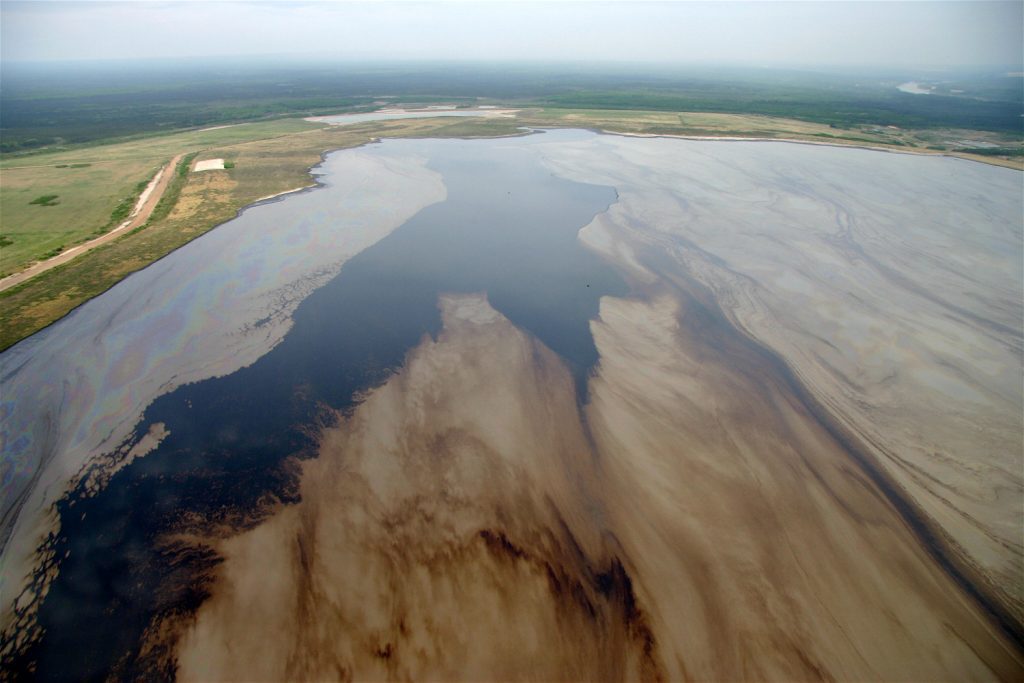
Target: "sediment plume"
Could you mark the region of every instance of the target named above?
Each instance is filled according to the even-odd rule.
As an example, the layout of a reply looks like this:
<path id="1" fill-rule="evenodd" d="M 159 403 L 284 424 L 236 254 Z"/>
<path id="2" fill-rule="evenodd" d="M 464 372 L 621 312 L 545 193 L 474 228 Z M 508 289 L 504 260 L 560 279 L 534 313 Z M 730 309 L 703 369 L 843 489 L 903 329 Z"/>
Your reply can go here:
<path id="1" fill-rule="evenodd" d="M 557 356 L 492 310 L 481 296 L 442 298 L 445 327 L 437 342 L 426 338 L 397 375 L 369 395 L 352 416 L 325 433 L 319 458 L 304 464 L 300 502 L 250 532 L 223 542 L 218 549 L 225 559 L 209 598 L 182 640 L 177 656 L 182 680 L 513 679 L 661 679 L 655 643 L 614 539 L 603 533 L 598 501 L 591 499 L 594 460 L 578 416 L 572 377 Z"/>
<path id="2" fill-rule="evenodd" d="M 177 642 L 176 667 L 181 680 L 387 679 L 763 680 L 1012 678 L 1021 672 L 1020 656 L 923 550 L 894 508 L 799 401 L 757 349 L 694 298 L 665 287 L 643 299 L 605 299 L 592 331 L 602 357 L 585 406 L 578 404 L 571 376 L 558 356 L 493 310 L 482 295 L 442 297 L 444 330 L 411 352 L 404 367 L 337 425 L 324 431 L 319 457 L 303 464 L 300 501 L 239 536 L 213 542 L 224 561 L 215 571 L 209 595 Z"/>

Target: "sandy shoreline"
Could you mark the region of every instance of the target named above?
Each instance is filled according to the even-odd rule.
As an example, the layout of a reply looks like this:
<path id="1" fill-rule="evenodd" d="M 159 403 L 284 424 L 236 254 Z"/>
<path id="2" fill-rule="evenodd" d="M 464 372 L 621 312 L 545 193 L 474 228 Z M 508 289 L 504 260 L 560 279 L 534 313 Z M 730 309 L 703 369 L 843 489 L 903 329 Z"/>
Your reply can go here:
<path id="1" fill-rule="evenodd" d="M 261 197 L 253 201 L 254 204 L 260 202 L 309 189 L 317 187 L 316 183 L 310 185 L 306 185 Z"/>

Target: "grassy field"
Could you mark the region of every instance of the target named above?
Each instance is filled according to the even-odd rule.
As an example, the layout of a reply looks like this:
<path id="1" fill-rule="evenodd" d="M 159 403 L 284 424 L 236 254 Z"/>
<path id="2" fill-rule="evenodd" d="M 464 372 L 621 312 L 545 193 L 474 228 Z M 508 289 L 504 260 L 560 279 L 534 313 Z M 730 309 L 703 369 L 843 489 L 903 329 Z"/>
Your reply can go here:
<path id="1" fill-rule="evenodd" d="M 179 153 L 194 155 L 194 160 L 224 158 L 231 169 L 184 173 L 174 180 L 163 207 L 140 229 L 0 294 L 0 349 L 5 348 L 56 320 L 75 307 L 109 288 L 121 279 L 234 216 L 239 209 L 265 196 L 313 184 L 307 170 L 327 151 L 360 145 L 379 137 L 477 137 L 521 134 L 520 126 L 581 127 L 637 134 L 709 135 L 788 138 L 842 144 L 868 144 L 929 153 L 949 153 L 926 148 L 947 139 L 1021 145 L 998 134 L 956 130 L 918 131 L 871 127 L 843 129 L 803 121 L 750 115 L 535 108 L 522 110 L 515 119 L 412 119 L 367 123 L 339 128 L 292 119 L 239 125 L 212 130 L 187 132 L 53 154 L 42 154 L 0 162 L 3 233 L 13 244 L 0 248 L 0 261 L 8 271 L 39 257 L 54 245 L 84 240 L 106 225 L 120 200 L 170 158 Z M 58 194 L 55 206 L 28 203 L 43 194 Z M 978 155 L 977 160 L 1021 166 L 1020 156 L 1008 161 Z"/>
<path id="2" fill-rule="evenodd" d="M 0 171 L 0 204 L 3 208 L 3 234 L 6 244 L 0 252 L 0 277 L 19 270 L 29 263 L 44 257 L 60 247 L 67 247 L 87 239 L 108 226 L 113 212 L 123 198 L 130 196 L 138 183 L 149 179 L 166 159 L 158 159 L 127 164 L 101 163 L 83 168 L 58 168 L 54 165 L 39 166 Z M 42 192 L 57 195 L 56 204 L 49 206 L 30 203 Z"/>
<path id="3" fill-rule="evenodd" d="M 22 269 L 31 262 L 49 256 L 59 247 L 68 247 L 87 240 L 115 226 L 112 216 L 125 199 L 131 205 L 141 188 L 171 157 L 180 152 L 199 151 L 213 146 L 257 139 L 269 139 L 298 132 L 318 129 L 323 125 L 297 120 L 279 120 L 271 122 L 239 125 L 212 130 L 181 133 L 60 153 L 40 154 L 20 159 L 8 158 L 0 161 L 0 203 L 3 209 L 1 233 L 5 244 L 0 253 L 0 277 Z M 42 194 L 58 194 L 57 205 L 47 206 L 29 203 Z"/>

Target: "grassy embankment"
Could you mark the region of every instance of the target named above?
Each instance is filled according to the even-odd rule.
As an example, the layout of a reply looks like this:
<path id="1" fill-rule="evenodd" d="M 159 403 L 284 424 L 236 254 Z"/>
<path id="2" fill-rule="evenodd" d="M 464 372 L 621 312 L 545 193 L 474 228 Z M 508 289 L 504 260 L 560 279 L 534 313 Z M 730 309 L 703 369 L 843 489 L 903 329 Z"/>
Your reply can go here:
<path id="1" fill-rule="evenodd" d="M 106 226 L 121 200 L 175 153 L 190 152 L 193 158 L 224 158 L 228 169 L 178 175 L 148 225 L 0 295 L 0 348 L 5 348 L 47 325 L 128 275 L 234 216 L 240 208 L 262 197 L 311 184 L 307 171 L 325 151 L 356 146 L 380 136 L 476 137 L 518 134 L 518 126 L 579 127 L 640 134 L 733 136 L 794 139 L 841 144 L 881 146 L 907 151 L 941 153 L 927 148 L 937 135 L 975 135 L 973 139 L 1000 142 L 999 134 L 973 131 L 918 131 L 871 127 L 844 129 L 796 120 L 737 114 L 649 112 L 615 110 L 534 108 L 521 111 L 516 119 L 412 119 L 334 128 L 293 119 L 241 125 L 206 131 L 196 131 L 0 162 L 4 182 L 0 194 L 4 215 L 4 233 L 17 244 L 20 238 L 27 244 L 11 256 L 4 246 L 3 269 L 14 269 L 44 255 L 50 235 L 59 234 L 66 244 L 90 238 L 99 226 Z M 43 189 L 60 195 L 60 203 L 47 207 L 27 203 Z M 62 177 L 74 164 L 90 163 L 91 176 Z M 1021 157 L 1010 160 L 961 154 L 975 160 L 1021 166 Z M 78 218 L 74 223 L 62 223 L 70 216 Z"/>

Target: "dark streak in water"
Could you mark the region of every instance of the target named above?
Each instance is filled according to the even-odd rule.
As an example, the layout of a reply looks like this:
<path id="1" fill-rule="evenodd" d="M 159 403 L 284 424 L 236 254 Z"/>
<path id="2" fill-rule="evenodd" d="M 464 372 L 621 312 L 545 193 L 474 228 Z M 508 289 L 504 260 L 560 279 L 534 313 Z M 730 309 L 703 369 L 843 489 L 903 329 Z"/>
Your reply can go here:
<path id="1" fill-rule="evenodd" d="M 481 530 L 478 534 L 493 555 L 543 566 L 551 593 L 555 598 L 568 601 L 593 621 L 599 621 L 602 616 L 589 594 L 596 593 L 597 599 L 611 606 L 618 612 L 616 622 L 624 626 L 629 637 L 637 643 L 643 655 L 642 670 L 647 680 L 661 680 L 665 677 L 658 664 L 657 644 L 645 614 L 639 607 L 629 574 L 617 557 L 612 557 L 604 569 L 593 566 L 563 522 L 560 527 L 568 542 L 568 550 L 573 564 L 583 571 L 580 578 L 566 568 L 532 555 L 530 551 L 515 544 L 501 531 Z"/>
<path id="2" fill-rule="evenodd" d="M 152 402 L 137 426 L 132 441 L 139 441 L 153 423 L 165 423 L 169 434 L 155 451 L 123 468 L 98 492 L 87 490 L 87 478 L 57 504 L 61 533 L 50 542 L 60 568 L 38 610 L 42 637 L 1 665 L 11 678 L 53 680 L 96 680 L 112 675 L 129 678 L 171 673 L 165 652 L 141 651 L 142 640 L 169 620 L 185 618 L 206 598 L 207 578 L 219 559 L 212 552 L 169 540 L 174 533 L 220 534 L 254 526 L 277 504 L 297 501 L 297 478 L 292 459 L 312 456 L 316 433 L 331 409 L 351 410 L 361 393 L 383 382 L 425 334 L 436 335 L 441 325 L 436 301 L 442 292 L 487 292 L 492 305 L 515 324 L 530 331 L 565 359 L 582 389 L 598 355 L 588 326 L 602 295 L 625 293 L 625 286 L 613 270 L 579 245 L 575 233 L 614 200 L 614 190 L 552 178 L 529 152 L 496 142 L 390 142 L 420 151 L 445 178 L 449 200 L 427 208 L 382 241 L 350 260 L 335 279 L 309 296 L 295 311 L 293 328 L 276 348 L 252 365 L 230 375 L 185 386 Z M 628 609 L 632 599 L 627 577 L 613 567 L 605 581 Z"/>

